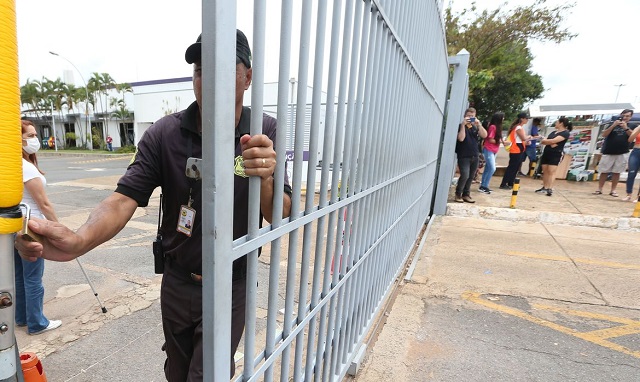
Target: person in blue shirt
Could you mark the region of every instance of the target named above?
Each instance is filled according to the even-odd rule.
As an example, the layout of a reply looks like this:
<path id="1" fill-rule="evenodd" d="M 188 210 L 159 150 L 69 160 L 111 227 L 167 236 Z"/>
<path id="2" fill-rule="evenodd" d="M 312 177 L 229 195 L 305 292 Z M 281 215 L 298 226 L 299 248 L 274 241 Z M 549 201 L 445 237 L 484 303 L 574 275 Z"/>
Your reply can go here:
<path id="1" fill-rule="evenodd" d="M 533 168 L 536 161 L 537 163 L 537 140 L 544 137 L 539 135 L 539 130 L 541 126 L 541 118 L 533 118 L 531 128 L 529 134 L 532 138 L 529 143 L 525 148 L 525 152 L 522 158 L 522 163 L 520 167 L 519 175 L 524 176 L 528 176 L 530 171 L 525 172 L 527 173 L 522 173 L 522 166 L 526 161 L 527 157 L 529 160 L 529 169 Z"/>

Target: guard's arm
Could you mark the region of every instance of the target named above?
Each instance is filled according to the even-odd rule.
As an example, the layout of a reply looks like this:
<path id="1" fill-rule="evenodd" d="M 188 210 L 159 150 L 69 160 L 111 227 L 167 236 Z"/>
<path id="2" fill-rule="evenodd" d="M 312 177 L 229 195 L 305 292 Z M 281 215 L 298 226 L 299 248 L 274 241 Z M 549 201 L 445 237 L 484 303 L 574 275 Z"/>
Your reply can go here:
<path id="1" fill-rule="evenodd" d="M 40 257 L 56 261 L 67 261 L 75 259 L 115 236 L 128 222 L 138 205 L 136 201 L 119 193 L 114 193 L 101 202 L 91 213 L 87 221 L 75 232 L 60 223 L 34 218 L 29 221 L 29 229 L 40 235 L 43 243 L 25 241 L 19 234 L 16 239 L 16 247 L 24 258 L 31 260 Z"/>

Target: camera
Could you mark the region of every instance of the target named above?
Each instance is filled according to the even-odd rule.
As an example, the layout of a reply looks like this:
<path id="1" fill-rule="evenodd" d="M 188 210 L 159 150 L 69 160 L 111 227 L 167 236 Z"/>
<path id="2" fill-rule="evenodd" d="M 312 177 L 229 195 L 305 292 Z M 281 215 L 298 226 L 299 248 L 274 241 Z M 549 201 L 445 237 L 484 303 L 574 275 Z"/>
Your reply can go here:
<path id="1" fill-rule="evenodd" d="M 164 270 L 165 257 L 164 252 L 162 245 L 162 236 L 158 235 L 153 243 L 154 266 L 154 270 L 156 274 L 163 274 Z"/>
<path id="2" fill-rule="evenodd" d="M 618 121 L 622 121 L 623 119 L 622 115 L 621 117 L 620 115 L 618 118 Z"/>
<path id="3" fill-rule="evenodd" d="M 476 118 L 474 117 L 470 117 L 469 119 L 471 123 L 474 123 L 476 120 Z"/>

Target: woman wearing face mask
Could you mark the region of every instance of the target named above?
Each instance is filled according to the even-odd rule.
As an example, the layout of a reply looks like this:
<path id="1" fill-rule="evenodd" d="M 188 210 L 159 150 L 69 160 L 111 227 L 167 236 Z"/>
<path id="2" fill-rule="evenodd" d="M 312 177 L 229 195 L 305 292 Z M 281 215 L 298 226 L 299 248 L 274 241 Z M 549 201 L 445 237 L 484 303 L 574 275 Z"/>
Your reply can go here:
<path id="1" fill-rule="evenodd" d="M 27 332 L 31 335 L 39 334 L 61 327 L 61 320 L 48 320 L 43 313 L 44 293 L 44 287 L 42 281 L 44 269 L 44 259 L 40 258 L 34 262 L 24 260 L 19 256 L 18 251 L 14 249 L 16 296 L 16 326 L 27 326 Z M 45 192 L 46 180 L 38 166 L 36 153 L 40 147 L 40 141 L 37 135 L 36 130 L 32 122 L 27 120 L 21 120 L 22 132 L 23 179 L 24 189 L 22 203 L 29 205 L 31 210 L 31 216 L 56 221 L 57 217 L 52 205 Z"/>

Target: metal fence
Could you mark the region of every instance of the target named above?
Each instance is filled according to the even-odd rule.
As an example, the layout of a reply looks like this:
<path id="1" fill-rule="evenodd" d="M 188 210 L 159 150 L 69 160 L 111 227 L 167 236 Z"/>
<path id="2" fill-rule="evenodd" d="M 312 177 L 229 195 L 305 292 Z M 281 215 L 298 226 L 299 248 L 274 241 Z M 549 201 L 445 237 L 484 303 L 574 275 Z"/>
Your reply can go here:
<path id="1" fill-rule="evenodd" d="M 450 126 L 443 127 L 450 75 L 440 0 L 368 0 L 302 1 L 300 31 L 292 28 L 293 1 L 282 0 L 281 13 L 277 118 L 282 130 L 288 127 L 290 115 L 295 114 L 294 132 L 279 131 L 276 143 L 277 158 L 285 158 L 286 137 L 293 135 L 295 143 L 292 165 L 292 207 L 290 219 L 274 216 L 273 225 L 258 229 L 259 180 L 250 180 L 250 234 L 233 242 L 228 222 L 232 220 L 232 176 L 227 167 L 232 156 L 232 131 L 203 127 L 203 145 L 216 148 L 203 154 L 205 163 L 214 163 L 205 169 L 203 188 L 204 224 L 203 289 L 204 313 L 205 361 L 205 381 L 226 380 L 229 368 L 231 264 L 234 259 L 248 255 L 247 309 L 241 373 L 235 375 L 240 380 L 340 381 L 361 359 L 368 334 L 416 242 L 416 238 L 432 211 L 437 193 L 447 193 L 453 166 L 452 145 L 441 145 Z M 203 1 L 203 40 L 216 42 L 203 45 L 203 84 L 204 126 L 231 126 L 234 117 L 232 101 L 217 96 L 233 85 L 230 74 L 235 64 L 227 52 L 234 50 L 236 1 Z M 252 134 L 260 133 L 264 82 L 266 1 L 254 1 L 253 41 Z M 300 88 L 312 87 L 311 100 L 305 91 L 297 92 L 296 113 L 290 113 L 290 61 L 298 61 L 297 81 Z M 278 161 L 275 177 L 275 212 L 281 207 L 285 161 Z M 300 34 L 299 56 L 292 58 L 291 35 Z M 452 95 L 466 91 L 466 76 L 460 83 L 453 81 Z M 444 191 L 436 191 L 437 172 L 442 173 Z M 303 161 L 303 149 L 308 146 L 308 161 Z M 264 250 L 258 259 L 258 247 Z M 213 72 L 213 82 L 206 79 Z"/>

